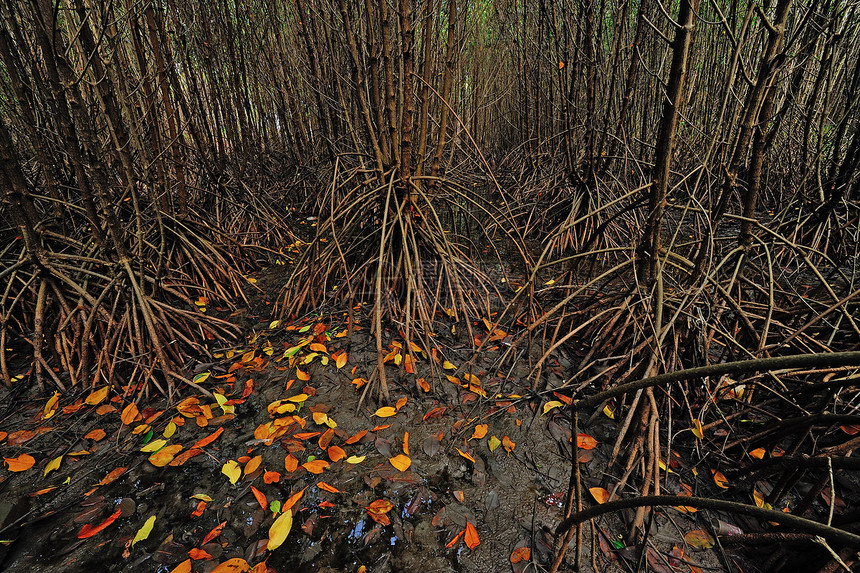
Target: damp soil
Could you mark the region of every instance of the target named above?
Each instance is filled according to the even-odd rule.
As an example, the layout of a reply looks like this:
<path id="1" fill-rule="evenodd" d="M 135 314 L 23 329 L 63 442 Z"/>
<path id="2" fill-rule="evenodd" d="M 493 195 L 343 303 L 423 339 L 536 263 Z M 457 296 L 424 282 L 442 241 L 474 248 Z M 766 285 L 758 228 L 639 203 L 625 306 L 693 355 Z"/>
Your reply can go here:
<path id="1" fill-rule="evenodd" d="M 343 338 L 345 315 L 312 318 L 293 325 L 272 325 L 262 319 L 268 304 L 257 300 L 260 315 L 241 318 L 249 333 L 246 343 L 212 363 L 198 364 L 194 370 L 211 374 L 200 386 L 237 402 L 228 414 L 214 400 L 187 387 L 182 396 L 198 396 L 205 414 L 185 415 L 164 397 L 140 403 L 140 417 L 124 425 L 120 415 L 129 401 L 118 387 L 99 405 L 82 404 L 92 389 L 60 397 L 54 416 L 44 419 L 48 394 L 28 398 L 5 396 L 0 428 L 8 434 L 0 444 L 4 458 L 29 453 L 37 462 L 30 470 L 0 475 L 0 562 L 4 571 L 116 571 L 168 573 L 193 554 L 192 571 L 208 573 L 230 558 L 241 557 L 252 565 L 265 561 L 269 571 L 391 571 L 462 572 L 527 571 L 552 562 L 553 529 L 561 521 L 571 467 L 571 426 L 563 407 L 543 412 L 546 401 L 563 398 L 565 393 L 535 398 L 525 381 L 530 372 L 528 355 L 501 372 L 496 366 L 511 337 L 500 337 L 475 356 L 453 336 L 437 338 L 438 354 L 414 351 L 414 374 L 393 359 L 386 366 L 391 403 L 378 403 L 352 382 L 357 378 L 370 379 L 377 360 L 375 342 L 366 328 Z M 632 514 L 603 516 L 585 528 L 582 561 L 586 570 L 631 571 L 644 561 L 655 571 L 722 570 L 722 557 L 713 550 L 697 550 L 684 544 L 684 535 L 712 518 L 665 507 L 653 515 L 646 554 L 625 546 L 622 538 Z M 581 431 L 597 440 L 594 449 L 579 451 L 584 488 L 610 486 L 620 478 L 604 472 L 620 422 L 602 414 Z M 142 447 L 163 436 L 170 423 L 184 422 L 166 442 L 187 448 L 223 427 L 219 436 L 183 465 L 156 467 Z M 304 490 L 295 506 L 292 530 L 283 546 L 267 552 L 269 530 L 277 514 L 262 506 L 251 487 L 263 493 L 266 503 L 285 500 Z M 307 397 L 292 414 L 304 420 L 273 441 L 261 437 L 259 428 L 273 421 L 270 405 L 302 393 Z M 282 354 L 310 335 L 317 324 L 326 324 L 314 340 L 325 341 L 326 350 L 298 368 L 310 377 L 304 382 Z M 571 360 L 559 354 L 548 362 L 547 385 L 561 385 Z M 261 465 L 233 482 L 221 470 L 231 459 L 244 469 L 248 459 L 260 455 Z M 337 423 L 330 444 L 300 434 L 326 431 L 329 426 L 313 422 L 315 411 Z M 322 445 L 336 445 L 361 462 L 331 461 Z M 665 484 L 671 494 L 681 490 L 681 476 L 691 470 L 678 465 Z M 393 505 L 383 519 L 374 520 L 367 508 L 378 499 Z M 301 465 L 316 458 L 331 462 L 321 474 L 312 474 Z M 394 329 L 384 335 L 391 351 L 406 343 Z M 412 464 L 402 472 L 388 459 L 407 452 Z M 480 542 L 469 549 L 461 532 L 473 525 Z M 374 416 L 379 406 L 401 404 L 393 417 Z M 132 542 L 149 517 L 156 517 L 148 537 Z M 81 538 L 81 531 L 119 517 L 93 536 Z M 338 369 L 332 354 L 341 349 L 348 355 L 347 364 Z M 529 548 L 529 558 L 512 563 L 511 555 L 519 548 Z M 717 493 L 716 488 L 699 479 L 697 494 Z M 486 423 L 486 435 L 474 439 L 475 427 Z M 286 456 L 295 457 L 299 467 L 288 472 Z M 63 455 L 59 468 L 48 472 L 48 463 Z M 204 543 L 207 534 L 223 523 L 220 534 Z M 490 450 L 493 437 L 510 441 Z M 278 482 L 266 480 L 266 472 L 278 472 Z M 570 569 L 574 552 L 571 544 L 565 568 Z M 304 360 L 310 353 L 306 345 L 296 356 Z M 430 391 L 423 390 L 419 377 L 431 382 Z M 370 324 L 358 311 L 359 327 Z M 458 369 L 443 370 L 445 360 Z M 475 376 L 480 385 L 463 383 Z"/>

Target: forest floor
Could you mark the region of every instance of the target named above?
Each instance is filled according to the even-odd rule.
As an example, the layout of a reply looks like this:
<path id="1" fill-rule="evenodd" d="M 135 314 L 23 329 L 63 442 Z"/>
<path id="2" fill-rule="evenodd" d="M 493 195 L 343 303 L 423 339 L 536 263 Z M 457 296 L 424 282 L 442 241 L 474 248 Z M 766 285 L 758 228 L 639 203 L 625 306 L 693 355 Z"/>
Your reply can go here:
<path id="1" fill-rule="evenodd" d="M 547 391 L 541 401 L 524 382 L 530 372 L 525 360 L 501 374 L 493 366 L 512 335 L 475 325 L 477 336 L 491 338 L 477 356 L 454 336 L 439 335 L 439 351 L 409 345 L 396 330 L 385 331 L 391 404 L 378 404 L 363 394 L 378 357 L 369 318 L 359 307 L 351 334 L 344 311 L 288 324 L 269 322 L 266 312 L 276 289 L 266 289 L 249 312 L 234 319 L 247 327 L 245 344 L 215 353 L 217 362 L 194 365 L 196 389 L 185 387 L 180 401 L 157 397 L 134 405 L 135 388 L 96 388 L 63 395 L 3 396 L 0 451 L 7 461 L 0 477 L 0 562 L 4 571 L 145 571 L 150 572 L 303 571 L 447 571 L 476 572 L 540 570 L 552 562 L 552 532 L 560 521 L 569 484 L 572 435 L 563 392 Z M 661 508 L 653 513 L 645 549 L 623 543 L 632 513 L 600 517 L 584 527 L 583 561 L 584 570 L 682 572 L 760 569 L 765 557 L 716 543 L 712 535 L 712 520 L 720 519 L 750 533 L 770 526 L 740 517 L 682 508 Z M 605 473 L 619 424 L 609 409 L 593 418 L 577 438 L 587 506 L 604 501 L 617 477 Z M 728 486 L 723 474 L 689 461 L 696 440 L 677 440 L 663 478 L 665 493 L 722 496 Z M 559 353 L 549 362 L 549 379 L 561 384 L 570 359 Z M 269 543 L 290 528 L 283 545 L 268 551 Z M 573 549 L 561 570 L 572 570 Z M 740 489 L 731 496 L 749 503 Z"/>

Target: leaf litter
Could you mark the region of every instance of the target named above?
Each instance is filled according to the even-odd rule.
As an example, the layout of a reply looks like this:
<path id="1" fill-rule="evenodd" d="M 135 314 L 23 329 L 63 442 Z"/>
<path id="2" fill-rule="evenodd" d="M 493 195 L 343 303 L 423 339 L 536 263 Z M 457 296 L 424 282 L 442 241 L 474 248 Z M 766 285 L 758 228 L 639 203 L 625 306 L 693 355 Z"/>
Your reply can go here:
<path id="1" fill-rule="evenodd" d="M 295 567 L 359 569 L 357 565 L 387 558 L 399 569 L 449 569 L 455 561 L 465 571 L 496 571 L 495 565 L 547 561 L 552 541 L 532 527 L 557 525 L 567 483 L 571 432 L 565 420 L 566 396 L 541 404 L 521 400 L 518 394 L 497 394 L 505 378 L 489 369 L 494 357 L 489 350 L 473 371 L 456 374 L 465 357 L 451 350 L 444 359 L 394 335 L 385 365 L 403 379 L 390 403 L 355 412 L 363 383 L 371 378 L 375 355 L 369 335 L 348 346 L 336 316 L 315 322 L 277 325 L 251 335 L 244 346 L 221 353 L 220 361 L 194 378 L 216 396 L 189 395 L 173 406 L 156 401 L 151 407 L 128 400 L 135 388 L 98 388 L 78 398 L 54 395 L 40 404 L 33 428 L 16 427 L 2 445 L 7 474 L 18 478 L 15 491 L 30 504 L 29 516 L 58 523 L 61 549 L 47 561 L 25 555 L 14 562 L 11 571 L 35 570 L 47 566 L 150 572 L 156 563 L 166 571 L 288 571 Z M 605 436 L 579 433 L 577 447 L 598 454 L 582 465 L 598 503 L 609 498 L 597 471 Z M 85 420 L 73 449 L 57 449 L 41 419 L 57 425 Z M 438 367 L 451 372 L 440 396 L 430 391 L 428 363 L 436 358 Z M 604 435 L 614 422 L 608 417 L 602 421 Z M 721 473 L 714 473 L 716 485 L 727 483 Z M 695 536 L 675 540 L 700 545 Z M 508 383 L 507 392 L 528 390 Z"/>

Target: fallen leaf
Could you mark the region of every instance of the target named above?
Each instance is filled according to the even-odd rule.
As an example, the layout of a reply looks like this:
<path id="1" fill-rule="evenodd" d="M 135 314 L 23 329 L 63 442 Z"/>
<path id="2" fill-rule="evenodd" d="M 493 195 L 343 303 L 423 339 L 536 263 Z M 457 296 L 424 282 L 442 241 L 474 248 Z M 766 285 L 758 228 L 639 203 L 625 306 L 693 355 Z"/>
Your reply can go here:
<path id="1" fill-rule="evenodd" d="M 148 538 L 153 528 L 154 524 L 156 520 L 156 515 L 153 515 L 148 518 L 144 524 L 136 533 L 131 543 L 132 548 L 137 542 L 145 540 Z"/>
<path id="2" fill-rule="evenodd" d="M 465 535 L 464 540 L 467 546 L 471 551 L 480 544 L 480 540 L 477 531 L 475 527 L 472 523 L 467 521 L 465 531 Z"/>
<path id="3" fill-rule="evenodd" d="M 163 439 L 157 439 L 143 446 L 140 450 L 141 452 L 148 453 L 155 452 L 163 447 L 167 444 L 167 440 Z"/>
<path id="4" fill-rule="evenodd" d="M 228 560 L 215 567 L 210 573 L 246 573 L 250 571 L 250 566 L 245 559 L 237 557 Z"/>
<path id="5" fill-rule="evenodd" d="M 495 436 L 491 436 L 491 437 L 488 441 L 488 446 L 491 452 L 495 451 L 501 444 L 502 442 Z"/>
<path id="6" fill-rule="evenodd" d="M 359 456 L 353 455 L 349 457 L 345 460 L 345 461 L 350 464 L 356 464 L 360 463 L 366 459 L 366 456 Z"/>
<path id="7" fill-rule="evenodd" d="M 345 444 L 350 445 L 355 443 L 362 439 L 368 432 L 367 430 L 363 430 L 350 437 L 345 441 Z"/>
<path id="8" fill-rule="evenodd" d="M 600 504 L 606 503 L 610 496 L 609 492 L 605 489 L 601 487 L 593 487 L 588 489 L 594 499 Z"/>
<path id="9" fill-rule="evenodd" d="M 285 470 L 291 473 L 297 470 L 298 464 L 298 460 L 292 454 L 288 454 L 285 458 Z"/>
<path id="10" fill-rule="evenodd" d="M 470 439 L 480 439 L 484 437 L 488 432 L 488 424 L 477 424 L 474 429 L 473 434 Z"/>
<path id="11" fill-rule="evenodd" d="M 562 402 L 555 400 L 549 401 L 544 404 L 543 409 L 543 413 L 544 415 L 556 408 L 564 406 Z"/>
<path id="12" fill-rule="evenodd" d="M 321 489 L 327 491 L 331 493 L 344 493 L 340 490 L 339 490 L 333 486 L 323 481 L 319 481 L 321 482 L 317 482 L 317 486 Z"/>
<path id="13" fill-rule="evenodd" d="M 336 369 L 340 369 L 347 364 L 347 356 L 346 352 L 340 351 L 336 356 L 335 361 Z"/>
<path id="14" fill-rule="evenodd" d="M 403 406 L 405 406 L 409 398 L 404 396 L 397 400 L 396 405 L 395 403 L 395 408 L 398 412 Z"/>
<path id="15" fill-rule="evenodd" d="M 390 463 L 397 469 L 401 472 L 406 471 L 411 465 L 411 459 L 405 455 L 401 454 L 396 456 L 389 458 Z"/>
<path id="16" fill-rule="evenodd" d="M 369 513 L 380 515 L 388 512 L 394 507 L 393 503 L 387 500 L 377 499 L 367 506 L 366 508 Z"/>
<path id="17" fill-rule="evenodd" d="M 417 383 L 417 384 L 425 393 L 429 393 L 430 391 L 430 386 L 428 382 L 423 378 L 418 378 Z"/>
<path id="18" fill-rule="evenodd" d="M 698 529 L 687 532 L 684 536 L 685 543 L 690 546 L 697 549 L 707 549 L 714 546 L 714 539 L 709 533 L 701 529 Z"/>
<path id="19" fill-rule="evenodd" d="M 101 428 L 92 430 L 83 437 L 87 439 L 91 439 L 94 441 L 98 442 L 106 436 L 106 432 Z"/>
<path id="20" fill-rule="evenodd" d="M 60 455 L 49 462 L 46 466 L 43 475 L 47 476 L 49 472 L 59 469 L 62 462 L 64 456 Z"/>
<path id="21" fill-rule="evenodd" d="M 182 562 L 173 569 L 169 573 L 192 573 L 192 559 L 187 559 Z"/>
<path id="22" fill-rule="evenodd" d="M 240 477 L 242 472 L 238 464 L 235 460 L 228 460 L 222 467 L 221 473 L 229 478 L 231 484 L 235 485 Z"/>
<path id="23" fill-rule="evenodd" d="M 280 481 L 281 473 L 274 471 L 266 471 L 263 476 L 264 483 L 269 484 L 276 483 Z"/>
<path id="24" fill-rule="evenodd" d="M 427 412 L 423 417 L 421 421 L 425 421 L 432 418 L 437 418 L 442 416 L 448 408 L 442 407 L 436 407 Z"/>
<path id="25" fill-rule="evenodd" d="M 515 447 L 516 445 L 507 435 L 503 437 L 502 441 L 502 445 L 507 452 L 510 453 Z"/>
<path id="26" fill-rule="evenodd" d="M 476 463 L 474 457 L 469 454 L 462 451 L 461 449 L 457 448 L 458 453 L 463 457 L 473 463 Z"/>
<path id="27" fill-rule="evenodd" d="M 346 457 L 346 453 L 343 449 L 338 446 L 330 446 L 327 450 L 327 454 L 329 458 L 332 462 L 337 462 Z"/>
<path id="28" fill-rule="evenodd" d="M 729 488 L 727 479 L 723 473 L 719 471 L 712 470 L 714 480 L 717 486 L 723 489 L 727 489 Z"/>
<path id="29" fill-rule="evenodd" d="M 205 560 L 212 559 L 212 555 L 206 551 L 199 548 L 193 548 L 188 551 L 189 556 L 194 560 Z"/>
<path id="30" fill-rule="evenodd" d="M 521 547 L 514 550 L 511 554 L 510 559 L 511 563 L 517 563 L 521 561 L 528 561 L 531 555 L 531 551 L 529 547 Z"/>
<path id="31" fill-rule="evenodd" d="M 221 435 L 224 431 L 224 427 L 219 427 L 217 430 L 205 437 L 195 443 L 192 447 L 192 449 L 203 448 L 211 443 Z"/>
<path id="32" fill-rule="evenodd" d="M 396 415 L 397 411 L 394 407 L 389 406 L 385 406 L 378 409 L 373 415 L 375 416 L 384 418 L 389 417 Z"/>
<path id="33" fill-rule="evenodd" d="M 148 461 L 154 466 L 159 467 L 163 467 L 171 463 L 174 459 L 177 453 L 181 451 L 183 447 L 181 444 L 176 444 L 172 445 L 166 446 L 155 452 L 149 456 Z"/>
<path id="34" fill-rule="evenodd" d="M 222 532 L 227 522 L 223 521 L 212 529 L 203 539 L 200 544 L 201 546 L 205 545 L 211 541 L 219 536 Z"/>
<path id="35" fill-rule="evenodd" d="M 250 459 L 246 464 L 243 471 L 244 475 L 249 475 L 253 473 L 258 469 L 262 462 L 262 455 L 258 455 Z"/>
<path id="36" fill-rule="evenodd" d="M 306 462 L 301 466 L 311 473 L 316 474 L 320 474 L 330 465 L 327 461 L 318 459 Z"/>
<path id="37" fill-rule="evenodd" d="M 258 502 L 261 506 L 264 511 L 268 508 L 268 501 L 266 495 L 254 486 L 249 486 L 252 492 Z"/>
<path id="38" fill-rule="evenodd" d="M 123 410 L 121 414 L 121 420 L 124 425 L 129 425 L 134 422 L 137 418 L 139 414 L 138 408 L 136 404 L 133 402 L 126 406 Z"/>
<path id="39" fill-rule="evenodd" d="M 126 467 L 118 467 L 110 472 L 97 484 L 98 486 L 107 485 L 113 482 L 126 472 L 128 468 Z"/>
<path id="40" fill-rule="evenodd" d="M 454 538 L 453 538 L 446 544 L 446 548 L 452 548 L 460 539 L 460 538 L 464 536 L 466 532 L 465 528 L 458 533 L 457 533 Z"/>
<path id="41" fill-rule="evenodd" d="M 291 509 L 286 509 L 275 521 L 271 526 L 269 530 L 269 540 L 267 546 L 267 550 L 271 551 L 281 546 L 286 539 L 292 527 L 293 517 Z"/>
<path id="42" fill-rule="evenodd" d="M 98 390 L 94 391 L 88 395 L 84 402 L 87 405 L 96 405 L 100 403 L 106 399 L 110 387 L 106 386 Z"/>
<path id="43" fill-rule="evenodd" d="M 593 437 L 587 434 L 579 433 L 577 436 L 577 447 L 581 449 L 587 450 L 591 450 L 595 448 L 598 444 L 597 440 Z"/>
<path id="44" fill-rule="evenodd" d="M 94 527 L 89 524 L 84 525 L 77 536 L 80 539 L 92 537 L 110 525 L 120 517 L 122 510 L 117 508 L 116 511 L 112 514 L 100 524 Z"/>
<path id="45" fill-rule="evenodd" d="M 4 458 L 5 463 L 7 464 L 9 471 L 16 472 L 21 472 L 30 469 L 35 464 L 35 460 L 30 454 L 22 454 L 14 458 Z"/>
<path id="46" fill-rule="evenodd" d="M 703 439 L 704 435 L 701 421 L 698 419 L 693 419 L 693 426 L 691 429 L 694 435 L 699 439 Z"/>
<path id="47" fill-rule="evenodd" d="M 756 448 L 749 453 L 751 457 L 757 458 L 758 459 L 762 459 L 764 458 L 766 454 L 766 450 L 763 448 Z"/>

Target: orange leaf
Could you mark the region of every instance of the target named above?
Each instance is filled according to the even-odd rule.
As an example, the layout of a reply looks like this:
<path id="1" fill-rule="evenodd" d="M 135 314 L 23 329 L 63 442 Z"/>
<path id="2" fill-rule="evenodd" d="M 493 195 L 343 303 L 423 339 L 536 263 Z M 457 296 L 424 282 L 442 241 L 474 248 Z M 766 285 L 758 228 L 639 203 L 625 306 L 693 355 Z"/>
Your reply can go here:
<path id="1" fill-rule="evenodd" d="M 294 494 L 282 505 L 281 510 L 282 512 L 286 512 L 287 510 L 291 510 L 295 505 L 301 498 L 306 488 L 304 488 Z"/>
<path id="2" fill-rule="evenodd" d="M 594 449 L 597 445 L 597 440 L 593 437 L 587 434 L 579 433 L 577 436 L 577 447 L 581 449 L 589 450 Z"/>
<path id="3" fill-rule="evenodd" d="M 434 418 L 441 417 L 445 413 L 446 409 L 445 407 L 438 407 L 430 410 L 423 416 L 422 421 L 425 421 L 429 419 Z"/>
<path id="4" fill-rule="evenodd" d="M 97 484 L 98 486 L 107 485 L 113 482 L 123 474 L 127 471 L 128 467 L 118 467 L 110 472 Z"/>
<path id="5" fill-rule="evenodd" d="M 88 524 L 84 525 L 77 536 L 80 539 L 92 537 L 110 525 L 119 518 L 122 512 L 122 509 L 117 509 L 113 514 L 106 519 L 100 524 L 94 527 Z"/>
<path id="6" fill-rule="evenodd" d="M 204 452 L 203 450 L 198 448 L 192 448 L 185 451 L 176 456 L 169 464 L 172 467 L 176 467 L 181 466 L 190 459 Z"/>
<path id="7" fill-rule="evenodd" d="M 222 434 L 224 430 L 223 425 L 215 431 L 209 435 L 197 441 L 192 447 L 192 449 L 197 448 L 202 448 L 210 444 Z"/>
<path id="8" fill-rule="evenodd" d="M 246 573 L 250 571 L 250 566 L 245 559 L 237 557 L 228 560 L 220 564 L 209 573 Z"/>
<path id="9" fill-rule="evenodd" d="M 408 399 L 408 398 L 404 396 L 403 398 L 398 399 L 395 405 L 396 410 L 398 411 L 407 403 Z"/>
<path id="10" fill-rule="evenodd" d="M 428 382 L 423 378 L 419 378 L 417 381 L 418 386 L 426 393 L 430 393 L 430 387 Z"/>
<path id="11" fill-rule="evenodd" d="M 449 541 L 446 545 L 446 548 L 452 548 L 460 539 L 466 533 L 465 529 L 455 535 L 455 537 Z"/>
<path id="12" fill-rule="evenodd" d="M 285 470 L 291 473 L 297 470 L 298 464 L 298 460 L 292 454 L 288 454 L 285 458 Z"/>
<path id="13" fill-rule="evenodd" d="M 469 454 L 462 451 L 461 449 L 457 448 L 457 450 L 461 456 L 465 458 L 473 463 L 476 463 L 474 457 Z"/>
<path id="14" fill-rule="evenodd" d="M 600 504 L 605 503 L 609 498 L 609 492 L 605 489 L 601 487 L 593 487 L 588 489 L 589 491 L 596 501 Z"/>
<path id="15" fill-rule="evenodd" d="M 28 454 L 22 454 L 15 458 L 4 458 L 5 462 L 8 466 L 9 470 L 13 472 L 21 472 L 30 469 L 35 463 L 35 459 Z"/>
<path id="16" fill-rule="evenodd" d="M 380 424 L 382 425 L 378 425 L 371 429 L 372 432 L 377 432 L 388 428 L 392 426 L 389 424 Z"/>
<path id="17" fill-rule="evenodd" d="M 94 391 L 88 395 L 84 402 L 87 405 L 96 405 L 102 402 L 107 396 L 109 389 L 108 385 L 98 390 Z"/>
<path id="18" fill-rule="evenodd" d="M 684 536 L 684 542 L 695 548 L 706 549 L 713 547 L 715 542 L 712 536 L 704 530 L 699 529 L 687 532 Z"/>
<path id="19" fill-rule="evenodd" d="M 764 458 L 766 454 L 766 450 L 763 448 L 756 448 L 750 452 L 750 456 L 758 459 L 762 459 Z"/>
<path id="20" fill-rule="evenodd" d="M 320 449 L 324 450 L 329 447 L 330 442 L 334 436 L 334 431 L 332 428 L 328 428 L 320 437 L 318 441 L 318 446 L 319 444 Z"/>
<path id="21" fill-rule="evenodd" d="M 121 416 L 121 420 L 124 425 L 129 425 L 135 421 L 139 414 L 138 408 L 136 404 L 132 402 L 125 407 L 122 412 Z"/>
<path id="22" fill-rule="evenodd" d="M 404 358 L 404 367 L 407 373 L 414 374 L 415 372 L 413 364 L 413 360 L 410 354 L 406 354 Z"/>
<path id="23" fill-rule="evenodd" d="M 341 351 L 337 354 L 336 359 L 336 368 L 339 369 L 346 365 L 348 358 L 346 352 Z"/>
<path id="24" fill-rule="evenodd" d="M 320 474 L 330 465 L 327 461 L 319 459 L 315 459 L 317 460 L 310 461 L 303 464 L 302 465 L 305 469 L 311 473 L 316 474 Z"/>
<path id="25" fill-rule="evenodd" d="M 394 507 L 393 503 L 387 500 L 377 499 L 368 506 L 366 508 L 369 513 L 380 515 L 388 512 Z"/>
<path id="26" fill-rule="evenodd" d="M 467 521 L 466 526 L 464 539 L 467 546 L 472 550 L 480 544 L 480 540 L 477 531 L 475 527 L 472 523 Z"/>
<path id="27" fill-rule="evenodd" d="M 411 459 L 405 455 L 402 454 L 389 458 L 390 463 L 397 469 L 402 472 L 406 471 L 411 465 Z"/>
<path id="28" fill-rule="evenodd" d="M 531 552 L 529 547 L 521 547 L 514 550 L 511 555 L 510 558 L 511 563 L 517 563 L 521 561 L 528 561 L 530 558 L 530 554 Z"/>
<path id="29" fill-rule="evenodd" d="M 507 435 L 503 437 L 502 441 L 502 445 L 506 451 L 510 453 L 515 447 L 516 446 L 515 442 L 513 442 Z"/>
<path id="30" fill-rule="evenodd" d="M 260 504 L 264 511 L 268 511 L 268 501 L 266 495 L 255 487 L 250 485 L 251 490 L 259 504 Z"/>
<path id="31" fill-rule="evenodd" d="M 304 381 L 309 381 L 311 376 L 307 373 L 297 368 L 296 371 L 296 376 L 299 380 Z"/>
<path id="32" fill-rule="evenodd" d="M 259 467 L 262 461 L 262 455 L 258 455 L 250 459 L 245 466 L 243 471 L 245 475 L 249 475 L 255 472 Z"/>
<path id="33" fill-rule="evenodd" d="M 331 446 L 327 449 L 327 453 L 329 457 L 332 462 L 336 462 L 346 457 L 346 453 L 343 449 L 338 446 Z"/>
<path id="34" fill-rule="evenodd" d="M 307 440 L 311 438 L 315 437 L 321 434 L 321 432 L 306 432 L 302 433 L 298 433 L 294 435 L 295 438 L 299 440 Z"/>
<path id="35" fill-rule="evenodd" d="M 480 439 L 484 437 L 488 432 L 488 424 L 477 424 L 474 429 L 473 434 L 470 439 Z"/>
<path id="36" fill-rule="evenodd" d="M 84 437 L 87 439 L 91 439 L 97 442 L 104 438 L 106 435 L 106 433 L 103 429 L 99 428 L 89 431 Z"/>
<path id="37" fill-rule="evenodd" d="M 212 555 L 205 551 L 201 549 L 197 548 L 192 548 L 188 553 L 191 559 L 195 560 L 210 559 L 212 558 Z"/>
<path id="38" fill-rule="evenodd" d="M 194 511 L 192 512 L 191 517 L 199 517 L 204 511 L 207 505 L 207 502 L 201 500 L 197 505 Z"/>
<path id="39" fill-rule="evenodd" d="M 174 568 L 170 573 L 192 573 L 192 563 L 191 559 L 187 559 L 181 563 Z"/>
<path id="40" fill-rule="evenodd" d="M 276 483 L 280 481 L 281 474 L 277 472 L 273 471 L 266 471 L 263 476 L 263 481 L 267 484 Z"/>
<path id="41" fill-rule="evenodd" d="M 309 345 L 309 349 L 314 352 L 319 352 L 328 353 L 326 346 L 320 343 L 318 343 L 314 342 Z"/>
<path id="42" fill-rule="evenodd" d="M 345 441 L 345 444 L 350 445 L 355 443 L 362 439 L 368 432 L 367 430 L 363 430 L 352 436 Z"/>
<path id="43" fill-rule="evenodd" d="M 405 432 L 404 434 L 403 443 L 403 450 L 404 454 L 409 455 L 409 432 Z"/>
<path id="44" fill-rule="evenodd" d="M 157 467 L 164 467 L 173 461 L 176 454 L 182 450 L 183 446 L 179 444 L 165 446 L 152 454 L 148 457 L 151 464 Z"/>
<path id="45" fill-rule="evenodd" d="M 317 484 L 319 488 L 332 493 L 344 493 L 340 490 L 339 490 L 333 486 L 323 481 L 317 482 Z"/>
<path id="46" fill-rule="evenodd" d="M 723 489 L 727 489 L 729 488 L 727 479 L 723 473 L 719 471 L 712 470 L 714 480 L 717 486 Z"/>
<path id="47" fill-rule="evenodd" d="M 220 535 L 227 522 L 223 521 L 218 525 L 211 530 L 203 539 L 200 544 L 201 546 L 206 544 L 216 538 Z"/>

